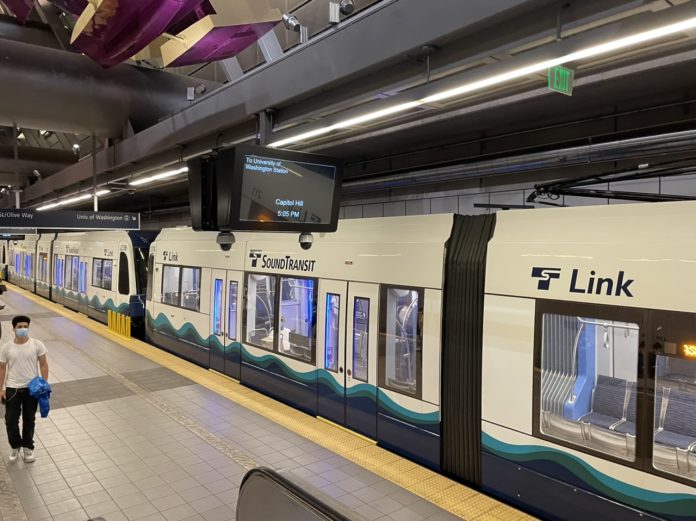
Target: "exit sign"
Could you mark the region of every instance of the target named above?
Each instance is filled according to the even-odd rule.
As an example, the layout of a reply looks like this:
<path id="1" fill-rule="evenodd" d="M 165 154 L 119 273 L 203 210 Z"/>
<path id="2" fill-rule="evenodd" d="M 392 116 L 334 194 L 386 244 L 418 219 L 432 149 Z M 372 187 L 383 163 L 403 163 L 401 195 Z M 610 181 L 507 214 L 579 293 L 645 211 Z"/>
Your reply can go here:
<path id="1" fill-rule="evenodd" d="M 548 70 L 548 88 L 552 91 L 558 92 L 570 96 L 572 95 L 574 80 L 574 70 L 560 66 L 556 66 Z"/>

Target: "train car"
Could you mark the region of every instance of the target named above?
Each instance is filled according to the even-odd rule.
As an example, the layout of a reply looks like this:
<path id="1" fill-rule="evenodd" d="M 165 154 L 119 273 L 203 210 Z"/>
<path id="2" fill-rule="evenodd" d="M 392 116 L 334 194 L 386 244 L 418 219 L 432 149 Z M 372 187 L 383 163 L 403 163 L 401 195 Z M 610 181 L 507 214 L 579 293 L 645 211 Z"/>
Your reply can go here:
<path id="1" fill-rule="evenodd" d="M 143 332 L 144 326 L 145 298 L 144 291 L 147 281 L 147 252 L 155 234 L 146 232 L 101 231 L 26 236 L 24 240 L 12 241 L 11 246 L 15 262 L 11 269 L 12 280 L 22 287 L 75 311 L 83 313 L 106 324 L 108 310 L 131 316 L 134 335 Z M 21 268 L 17 272 L 15 265 Z"/>
<path id="2" fill-rule="evenodd" d="M 336 233 L 317 237 L 310 251 L 301 250 L 294 236 L 281 234 L 240 234 L 229 252 L 221 252 L 212 233 L 194 233 L 189 229 L 163 230 L 150 253 L 146 328 L 150 341 L 195 363 L 229 375 L 262 392 L 375 439 L 384 446 L 547 519 L 695 519 L 696 508 L 696 307 L 692 301 L 696 242 L 694 202 L 511 212 L 473 217 L 445 215 L 342 221 Z"/>
<path id="3" fill-rule="evenodd" d="M 482 439 L 483 488 L 511 501 L 522 501 L 533 512 L 555 519 L 696 519 L 696 306 L 694 302 L 696 254 L 695 205 L 689 202 L 500 213 L 488 253 L 483 340 Z"/>
<path id="4" fill-rule="evenodd" d="M 310 251 L 302 250 L 294 234 L 236 234 L 237 242 L 224 253 L 215 243 L 216 233 L 198 233 L 188 229 L 163 230 L 151 248 L 147 312 L 147 335 L 152 342 L 195 363 L 226 374 L 313 415 L 319 415 L 375 439 L 431 467 L 439 467 L 440 340 L 444 246 L 452 227 L 452 215 L 398 220 L 344 221 L 338 233 L 319 236 Z"/>

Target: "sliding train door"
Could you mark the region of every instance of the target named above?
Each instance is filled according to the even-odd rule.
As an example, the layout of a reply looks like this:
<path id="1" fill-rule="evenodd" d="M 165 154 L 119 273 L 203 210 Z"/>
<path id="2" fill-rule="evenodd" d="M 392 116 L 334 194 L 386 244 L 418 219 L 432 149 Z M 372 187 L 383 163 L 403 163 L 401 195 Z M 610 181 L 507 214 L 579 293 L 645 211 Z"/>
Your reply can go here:
<path id="1" fill-rule="evenodd" d="M 346 396 L 345 400 L 346 418 L 345 426 L 371 438 L 377 438 L 377 369 L 378 365 L 377 348 L 379 284 L 350 283 L 348 288 L 346 336 Z"/>
<path id="2" fill-rule="evenodd" d="M 242 273 L 233 271 L 216 269 L 212 270 L 211 283 L 210 324 L 209 351 L 210 357 L 209 368 L 236 379 L 240 379 L 241 350 L 238 315 L 240 290 L 242 282 Z"/>
<path id="3" fill-rule="evenodd" d="M 347 294 L 347 282 L 339 281 L 321 280 L 319 288 L 318 316 L 323 318 L 323 322 L 319 323 L 317 328 L 318 410 L 318 415 L 340 424 L 345 424 L 346 409 L 345 405 L 347 369 L 345 351 L 345 337 Z"/>

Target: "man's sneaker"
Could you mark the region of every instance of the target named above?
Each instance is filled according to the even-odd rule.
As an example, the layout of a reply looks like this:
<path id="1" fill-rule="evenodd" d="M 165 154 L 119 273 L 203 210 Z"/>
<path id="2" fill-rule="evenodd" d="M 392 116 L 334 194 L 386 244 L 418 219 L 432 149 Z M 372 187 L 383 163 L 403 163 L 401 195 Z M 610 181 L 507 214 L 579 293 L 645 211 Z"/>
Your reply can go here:
<path id="1" fill-rule="evenodd" d="M 11 463 L 13 463 L 17 461 L 19 454 L 19 449 L 12 449 L 10 454 L 9 461 Z"/>
<path id="2" fill-rule="evenodd" d="M 25 463 L 30 463 L 35 461 L 35 457 L 33 453 L 33 450 L 27 448 L 23 448 L 23 459 Z"/>

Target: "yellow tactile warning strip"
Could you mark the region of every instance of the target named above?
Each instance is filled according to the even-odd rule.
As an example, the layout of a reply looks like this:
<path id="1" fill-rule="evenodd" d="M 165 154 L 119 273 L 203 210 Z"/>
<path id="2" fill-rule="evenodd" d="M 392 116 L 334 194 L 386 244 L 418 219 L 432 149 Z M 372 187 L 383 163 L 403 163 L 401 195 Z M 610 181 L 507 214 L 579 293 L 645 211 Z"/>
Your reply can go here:
<path id="1" fill-rule="evenodd" d="M 514 521 L 534 518 L 517 510 L 375 445 L 373 441 L 354 434 L 340 427 L 305 414 L 244 386 L 233 380 L 213 371 L 206 370 L 139 340 L 125 338 L 113 332 L 103 325 L 83 315 L 75 313 L 11 284 L 8 289 L 15 291 L 121 346 L 179 374 L 212 391 L 290 430 L 410 492 L 427 500 L 447 511 L 469 521 L 487 520 Z"/>

